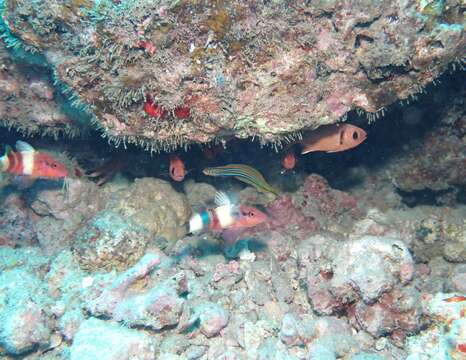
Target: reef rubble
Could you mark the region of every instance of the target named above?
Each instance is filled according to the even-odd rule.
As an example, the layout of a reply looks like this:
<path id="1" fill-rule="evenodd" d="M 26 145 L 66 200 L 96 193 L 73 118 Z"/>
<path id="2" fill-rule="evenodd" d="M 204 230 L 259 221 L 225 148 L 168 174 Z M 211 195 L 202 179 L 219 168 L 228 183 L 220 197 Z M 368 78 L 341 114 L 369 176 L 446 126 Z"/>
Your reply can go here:
<path id="1" fill-rule="evenodd" d="M 447 303 L 446 299 L 464 294 L 464 260 L 453 261 L 450 255 L 438 250 L 427 256 L 426 243 L 419 241 L 419 228 L 398 225 L 412 217 L 419 220 L 420 210 L 384 211 L 362 205 L 367 197 L 355 191 L 351 196 L 343 191 L 333 189 L 316 174 L 307 177 L 297 191 L 270 202 L 271 214 L 290 213 L 289 222 L 274 221 L 242 233 L 234 244 L 221 246 L 212 234 L 194 235 L 161 240 L 142 223 L 138 224 L 110 209 L 110 204 L 118 204 L 141 183 L 107 184 L 98 201 L 103 209 L 87 216 L 73 234 L 74 242 L 66 240 L 51 253 L 46 243 L 35 243 L 33 247 L 19 239 L 16 249 L 6 246 L 0 247 L 0 354 L 5 357 L 24 355 L 31 359 L 91 359 L 97 348 L 108 348 L 107 359 L 129 359 L 134 352 L 147 359 L 347 359 L 419 359 L 418 348 L 436 355 L 436 350 L 451 353 L 451 358 L 460 360 L 465 302 Z M 195 193 L 186 195 L 170 190 L 181 203 L 212 196 L 211 187 L 192 182 L 184 188 Z M 54 207 L 43 207 L 35 216 L 49 217 L 51 209 L 62 209 L 68 198 L 42 195 L 40 199 L 54 199 Z M 172 186 L 158 179 L 149 185 L 166 190 Z M 29 190 L 29 197 L 40 189 L 40 183 Z M 303 202 L 315 203 L 317 199 L 326 204 L 307 206 Z M 441 349 L 430 347 L 435 340 Z M 93 253 L 92 257 L 82 255 L 84 251 Z M 443 232 L 436 235 L 445 241 Z"/>

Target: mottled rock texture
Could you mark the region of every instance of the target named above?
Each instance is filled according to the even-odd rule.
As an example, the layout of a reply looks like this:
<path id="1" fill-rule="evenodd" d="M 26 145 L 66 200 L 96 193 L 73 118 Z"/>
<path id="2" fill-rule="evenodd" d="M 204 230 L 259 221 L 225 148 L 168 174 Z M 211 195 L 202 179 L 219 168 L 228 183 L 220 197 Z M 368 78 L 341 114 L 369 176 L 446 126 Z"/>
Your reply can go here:
<path id="1" fill-rule="evenodd" d="M 107 207 L 147 229 L 152 236 L 162 237 L 168 240 L 172 241 L 185 235 L 186 231 L 185 225 L 191 215 L 191 211 L 186 197 L 181 193 L 175 191 L 169 182 L 163 180 L 152 178 L 137 179 L 128 187 L 115 192 L 107 203 Z"/>
<path id="2" fill-rule="evenodd" d="M 149 336 L 134 330 L 128 329 L 114 323 L 104 321 L 94 318 L 90 318 L 81 325 L 74 339 L 69 358 L 72 360 L 88 360 L 95 359 L 98 353 L 100 358 L 106 360 L 123 360 L 136 359 L 147 360 L 154 359 L 155 345 Z"/>
<path id="3" fill-rule="evenodd" d="M 72 117 L 63 105 L 64 97 L 59 94 L 49 82 L 48 67 L 41 56 L 30 57 L 27 61 L 21 55 L 28 56 L 24 53 L 16 54 L 9 53 L 4 43 L 0 41 L 0 59 L 1 63 L 0 80 L 0 124 L 17 129 L 27 134 L 37 133 L 58 135 L 65 134 L 73 136 L 81 132 L 79 123 L 76 118 Z"/>
<path id="4" fill-rule="evenodd" d="M 59 84 L 70 93 L 73 100 L 88 111 L 97 126 L 118 143 L 123 140 L 142 144 L 154 149 L 169 148 L 192 142 L 207 142 L 218 138 L 258 136 L 264 141 L 277 141 L 300 130 L 338 121 L 347 111 L 356 108 L 373 113 L 399 99 L 404 99 L 417 92 L 443 72 L 451 61 L 461 61 L 466 46 L 462 1 L 374 1 L 262 2 L 224 1 L 196 2 L 165 0 L 109 1 L 74 1 L 70 3 L 58 0 L 34 1 L 5 0 L 2 13 L 3 28 L 8 44 L 15 44 L 26 50 L 43 54 Z"/>
<path id="5" fill-rule="evenodd" d="M 78 230 L 74 239 L 73 246 L 73 250 L 79 262 L 83 268 L 96 271 L 104 269 L 109 270 L 114 269 L 123 270 L 133 265 L 143 255 L 150 238 L 147 230 L 116 213 L 109 211 L 101 211 L 87 223 L 87 225 Z"/>

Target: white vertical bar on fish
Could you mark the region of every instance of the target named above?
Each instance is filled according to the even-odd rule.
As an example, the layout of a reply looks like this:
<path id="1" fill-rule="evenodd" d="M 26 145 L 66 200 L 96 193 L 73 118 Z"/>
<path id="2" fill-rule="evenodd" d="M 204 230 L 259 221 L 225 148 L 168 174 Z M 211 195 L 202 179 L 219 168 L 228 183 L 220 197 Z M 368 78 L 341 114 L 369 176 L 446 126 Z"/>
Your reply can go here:
<path id="1" fill-rule="evenodd" d="M 231 204 L 227 204 L 216 208 L 215 210 L 219 223 L 222 228 L 225 228 L 233 224 L 234 220 L 234 219 L 232 215 L 232 206 Z"/>
<path id="2" fill-rule="evenodd" d="M 34 163 L 34 152 L 26 151 L 28 152 L 21 152 L 23 169 L 23 175 L 32 175 L 33 171 Z"/>
<path id="3" fill-rule="evenodd" d="M 202 218 L 200 214 L 196 214 L 190 219 L 189 224 L 189 231 L 190 233 L 199 231 L 203 230 L 204 226 Z"/>

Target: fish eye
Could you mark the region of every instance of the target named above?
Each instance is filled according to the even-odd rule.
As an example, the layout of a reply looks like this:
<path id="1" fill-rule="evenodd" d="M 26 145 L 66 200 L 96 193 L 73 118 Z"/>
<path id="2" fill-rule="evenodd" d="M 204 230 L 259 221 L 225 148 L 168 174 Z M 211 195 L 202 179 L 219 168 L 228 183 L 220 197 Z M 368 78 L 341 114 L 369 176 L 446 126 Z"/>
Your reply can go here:
<path id="1" fill-rule="evenodd" d="M 355 130 L 353 133 L 353 136 L 352 136 L 354 140 L 357 140 L 359 136 L 357 132 Z"/>
<path id="2" fill-rule="evenodd" d="M 52 168 L 56 168 L 57 166 L 57 164 L 56 163 L 52 163 L 51 166 Z"/>

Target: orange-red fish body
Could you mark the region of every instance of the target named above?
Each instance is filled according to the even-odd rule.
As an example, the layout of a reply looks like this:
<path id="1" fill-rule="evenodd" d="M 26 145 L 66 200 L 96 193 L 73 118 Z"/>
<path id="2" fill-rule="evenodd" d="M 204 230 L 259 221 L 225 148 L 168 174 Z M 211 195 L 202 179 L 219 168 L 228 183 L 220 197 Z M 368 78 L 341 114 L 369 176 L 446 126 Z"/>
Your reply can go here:
<path id="1" fill-rule="evenodd" d="M 235 220 L 229 229 L 244 229 L 254 227 L 267 221 L 269 217 L 265 213 L 254 207 L 245 205 L 240 205 L 238 209 L 237 214 L 235 214 Z"/>
<path id="2" fill-rule="evenodd" d="M 444 299 L 442 300 L 449 303 L 454 302 L 461 302 L 466 301 L 466 296 L 460 295 L 456 295 L 458 296 L 453 296 L 449 298 Z"/>
<path id="3" fill-rule="evenodd" d="M 175 155 L 170 155 L 169 158 L 169 174 L 172 180 L 179 182 L 184 180 L 186 173 L 184 162 L 177 156 Z"/>
<path id="4" fill-rule="evenodd" d="M 290 151 L 291 152 L 284 153 L 286 154 L 282 157 L 281 164 L 284 172 L 285 171 L 289 171 L 294 169 L 296 165 L 297 161 L 296 157 L 294 153 Z"/>
<path id="5" fill-rule="evenodd" d="M 301 142 L 303 146 L 301 154 L 306 154 L 310 152 L 323 151 L 329 153 L 343 151 L 354 148 L 363 142 L 367 137 L 367 133 L 362 129 L 356 126 L 349 124 L 334 124 L 332 125 L 326 125 L 322 126 L 308 134 Z"/>
<path id="6" fill-rule="evenodd" d="M 265 222 L 268 218 L 266 214 L 254 207 L 244 205 L 240 205 L 237 209 L 232 209 L 230 216 L 226 217 L 224 210 L 226 209 L 216 208 L 210 208 L 203 211 L 197 215 L 202 219 L 203 229 L 207 229 L 213 231 L 220 231 L 226 229 L 234 229 L 236 230 L 250 228 Z"/>
<path id="7" fill-rule="evenodd" d="M 59 179 L 64 178 L 69 175 L 66 167 L 51 156 L 47 154 L 36 151 L 28 144 L 19 140 L 16 144 L 16 149 L 19 151 L 8 150 L 4 156 L 0 158 L 0 166 L 2 170 L 13 175 L 26 176 L 33 178 L 38 178 Z"/>
<path id="8" fill-rule="evenodd" d="M 216 202 L 219 206 L 215 208 L 210 208 L 193 215 L 189 222 L 189 232 L 191 233 L 205 230 L 220 231 L 227 229 L 232 230 L 236 230 L 250 228 L 263 223 L 268 220 L 268 216 L 265 213 L 254 207 L 245 205 L 234 205 L 223 192 L 216 195 Z"/>

